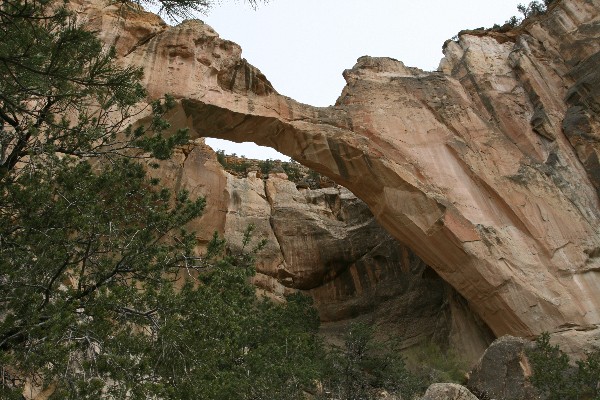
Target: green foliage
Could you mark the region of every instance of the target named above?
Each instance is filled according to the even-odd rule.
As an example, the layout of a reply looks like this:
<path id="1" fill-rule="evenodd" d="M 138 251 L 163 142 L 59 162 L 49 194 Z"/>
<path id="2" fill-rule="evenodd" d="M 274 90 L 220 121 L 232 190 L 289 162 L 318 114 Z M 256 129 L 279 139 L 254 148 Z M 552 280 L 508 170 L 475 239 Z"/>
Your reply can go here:
<path id="1" fill-rule="evenodd" d="M 216 152 L 218 161 L 223 167 L 226 171 L 232 173 L 236 175 L 245 175 L 247 170 L 250 166 L 250 162 L 243 158 L 238 158 L 236 154 L 226 155 L 224 150 L 217 150 Z M 236 159 L 236 162 L 230 162 L 229 159 Z"/>
<path id="2" fill-rule="evenodd" d="M 293 182 L 297 183 L 301 181 L 304 175 L 298 162 L 293 160 L 288 161 L 290 162 L 283 162 L 282 167 L 287 175 L 289 180 Z"/>
<path id="3" fill-rule="evenodd" d="M 439 382 L 448 382 L 464 384 L 466 375 L 467 366 L 456 353 L 451 350 L 442 350 L 439 345 L 430 342 L 410 349 L 407 353 L 407 362 L 411 370 L 421 379 L 428 384 Z"/>
<path id="4" fill-rule="evenodd" d="M 547 12 L 549 6 L 555 2 L 555 0 L 543 0 L 543 3 L 537 0 L 533 0 L 528 4 L 518 4 L 517 9 L 522 15 L 524 17 L 520 18 L 516 16 L 511 17 L 503 24 L 512 27 L 516 27 L 520 25 L 524 20 L 530 17 L 543 14 Z M 495 23 L 491 29 L 491 30 L 496 31 L 501 31 L 506 28 Z"/>
<path id="5" fill-rule="evenodd" d="M 10 173 L 14 175 L 17 167 L 39 167 L 38 162 L 47 161 L 47 154 L 56 154 L 80 156 L 96 154 L 116 140 L 117 133 L 124 127 L 124 122 L 131 112 L 131 107 L 145 95 L 139 81 L 141 69 L 116 67 L 113 62 L 114 54 L 113 50 L 105 51 L 93 34 L 79 27 L 74 17 L 56 2 L 42 1 L 7 0 L 0 5 L 0 172 L 0 180 Z"/>
<path id="6" fill-rule="evenodd" d="M 170 158 L 173 150 L 176 146 L 184 144 L 188 142 L 189 138 L 187 129 L 180 129 L 168 137 L 163 136 L 163 133 L 170 128 L 170 124 L 162 117 L 175 106 L 175 101 L 173 97 L 167 94 L 163 101 L 159 100 L 155 100 L 151 104 L 153 115 L 149 131 L 140 126 L 133 134 L 134 138 L 131 142 L 138 148 L 149 153 L 156 159 L 163 160 Z M 131 138 L 131 126 L 125 130 L 127 138 Z"/>
<path id="7" fill-rule="evenodd" d="M 530 379 L 533 385 L 546 395 L 548 399 L 553 399 L 574 398 L 578 389 L 578 383 L 574 380 L 572 375 L 573 371 L 570 365 L 568 356 L 559 349 L 558 346 L 552 346 L 549 342 L 549 335 L 546 333 L 540 336 L 536 341 L 536 348 L 527 354 L 533 369 L 533 374 Z"/>
<path id="8" fill-rule="evenodd" d="M 65 166 L 55 171 L 41 170 L 21 176 L 15 183 L 1 185 L 3 206 L 0 215 L 0 277 L 0 292 L 4 317 L 0 324 L 0 348 L 2 352 L 2 363 L 18 370 L 22 375 L 34 378 L 43 387 L 57 379 L 64 383 L 65 398 L 84 398 L 102 389 L 101 381 L 120 379 L 109 366 L 130 363 L 133 370 L 157 333 L 159 317 L 164 306 L 155 299 L 158 293 L 173 292 L 173 284 L 165 276 L 177 273 L 191 254 L 196 239 L 179 227 L 200 214 L 204 206 L 203 198 L 192 202 L 184 191 L 172 199 L 167 190 L 148 190 L 151 184 L 140 165 L 124 158 L 96 173 L 87 161 Z M 120 351 L 111 350 L 112 345 L 123 346 Z"/>
<path id="9" fill-rule="evenodd" d="M 367 364 L 370 364 L 371 358 L 372 337 L 373 331 L 371 327 L 365 324 L 353 324 L 348 330 L 344 338 L 344 347 L 341 349 L 333 349 L 331 356 L 331 372 L 332 378 L 328 385 L 332 393 L 337 397 L 341 399 L 358 399 L 362 398 L 366 399 L 371 397 L 370 377 L 366 370 Z"/>
<path id="10" fill-rule="evenodd" d="M 364 400 L 380 398 L 379 393 L 383 390 L 394 396 L 410 399 L 425 389 L 423 382 L 408 371 L 399 350 L 392 345 L 376 341 L 373 337 L 373 328 L 366 324 L 358 323 L 351 325 L 345 336 L 343 348 L 335 348 L 330 352 L 327 376 L 325 383 L 326 398 L 332 398 L 346 400 Z"/>
<path id="11" fill-rule="evenodd" d="M 268 175 L 275 166 L 275 162 L 271 159 L 268 159 L 263 161 L 261 160 L 259 164 L 260 170 L 261 172 L 264 176 Z"/>
<path id="12" fill-rule="evenodd" d="M 144 98 L 145 92 L 140 83 L 141 69 L 131 67 L 121 68 L 114 63 L 114 49 L 105 50 L 93 33 L 82 28 L 74 16 L 63 7 L 59 1 L 39 0 L 35 1 L 9 0 L 0 4 L 0 179 L 16 179 L 21 173 L 55 166 L 61 160 L 69 159 L 75 163 L 83 158 L 125 156 L 143 158 L 143 152 L 160 159 L 168 158 L 173 147 L 187 141 L 187 132 L 183 130 L 166 139 L 162 133 L 170 126 L 162 117 L 175 103 L 168 95 L 164 100 L 152 103 L 154 117 L 149 127 L 133 129 L 126 122 L 136 112 L 134 107 Z"/>
<path id="13" fill-rule="evenodd" d="M 216 151 L 217 161 L 223 166 L 225 166 L 226 162 L 226 156 L 224 150 L 218 150 Z"/>
<path id="14" fill-rule="evenodd" d="M 519 26 L 525 19 L 538 15 L 546 13 L 548 6 L 553 3 L 553 0 L 544 0 L 543 3 L 537 0 L 533 0 L 528 4 L 518 4 L 517 9 L 523 16 L 523 18 L 519 18 L 515 16 L 513 16 L 504 23 L 513 27 Z"/>
<path id="15" fill-rule="evenodd" d="M 511 16 L 505 23 L 506 24 L 512 26 L 510 27 L 515 27 L 519 25 L 523 21 L 515 16 Z"/>
<path id="16" fill-rule="evenodd" d="M 550 337 L 548 333 L 544 333 L 537 338 L 535 348 L 528 351 L 527 355 L 532 367 L 533 373 L 530 379 L 531 383 L 537 388 L 545 400 L 552 400 L 571 399 L 575 400 L 582 399 L 600 399 L 600 350 L 589 354 L 586 359 L 571 364 L 568 356 L 556 345 L 550 345 Z"/>
<path id="17" fill-rule="evenodd" d="M 540 1 L 534 0 L 527 5 L 523 4 L 519 4 L 517 7 L 518 11 L 522 13 L 524 18 L 528 18 L 537 15 L 542 14 L 546 12 L 546 8 L 549 2 L 547 0 L 543 3 L 538 2 Z"/>
<path id="18" fill-rule="evenodd" d="M 322 377 L 324 365 L 324 354 L 322 344 L 317 338 L 319 319 L 310 299 L 304 295 L 297 294 L 288 297 L 285 305 L 277 305 L 270 301 L 266 300 L 261 301 L 254 316 L 255 322 L 249 331 L 252 352 L 247 352 L 247 371 L 253 371 L 247 382 L 246 395 L 242 398 L 255 399 L 261 398 L 270 399 L 287 399 L 304 398 L 304 390 L 313 387 L 315 382 Z"/>
<path id="19" fill-rule="evenodd" d="M 219 2 L 215 0 L 134 0 L 130 2 L 127 0 L 112 0 L 128 7 L 132 3 L 157 9 L 159 14 L 164 14 L 169 18 L 176 21 L 183 19 L 187 19 L 194 18 L 194 13 L 200 13 L 205 14 L 211 10 Z M 247 0 L 247 2 L 252 8 L 256 8 L 260 2 L 267 2 L 267 0 Z"/>

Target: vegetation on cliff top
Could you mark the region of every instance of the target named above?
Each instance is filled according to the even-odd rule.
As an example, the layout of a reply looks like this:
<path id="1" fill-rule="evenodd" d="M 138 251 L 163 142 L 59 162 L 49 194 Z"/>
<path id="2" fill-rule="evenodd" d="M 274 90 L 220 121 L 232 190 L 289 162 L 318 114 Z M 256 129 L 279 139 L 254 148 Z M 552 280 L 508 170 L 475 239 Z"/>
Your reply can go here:
<path id="1" fill-rule="evenodd" d="M 511 17 L 501 25 L 499 24 L 495 24 L 490 28 L 481 27 L 473 29 L 469 29 L 461 31 L 451 39 L 455 41 L 458 40 L 459 36 L 464 33 L 469 33 L 477 31 L 507 32 L 520 25 L 528 19 L 535 16 L 545 14 L 551 5 L 557 1 L 555 0 L 544 0 L 541 2 L 538 0 L 534 0 L 527 4 L 520 3 L 517 7 L 517 10 L 523 17 L 513 16 Z"/>
<path id="2" fill-rule="evenodd" d="M 269 159 L 265 160 L 251 160 L 243 157 L 239 157 L 235 154 L 227 154 L 222 150 L 217 150 L 216 153 L 218 161 L 226 171 L 239 177 L 245 177 L 249 171 L 255 168 L 260 176 L 267 177 L 269 173 L 279 172 L 279 169 L 287 175 L 289 180 L 299 185 L 304 185 L 312 189 L 317 189 L 322 187 L 323 182 L 327 179 L 315 171 L 304 166 L 294 160 L 286 161 L 288 162 Z"/>

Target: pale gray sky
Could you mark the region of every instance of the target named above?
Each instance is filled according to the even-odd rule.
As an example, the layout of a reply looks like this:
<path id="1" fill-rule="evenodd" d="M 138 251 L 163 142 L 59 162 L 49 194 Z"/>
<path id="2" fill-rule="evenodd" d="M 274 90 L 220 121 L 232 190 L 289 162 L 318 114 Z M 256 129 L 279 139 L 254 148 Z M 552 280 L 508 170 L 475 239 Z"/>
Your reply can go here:
<path id="1" fill-rule="evenodd" d="M 342 77 L 342 70 L 353 67 L 357 58 L 364 55 L 391 57 L 403 61 L 406 65 L 434 71 L 443 55 L 441 49 L 444 42 L 463 29 L 491 26 L 495 23 L 501 24 L 517 12 L 516 7 L 522 0 L 423 0 L 419 1 L 387 0 L 271 0 L 254 11 L 241 0 L 223 0 L 207 15 L 199 16 L 217 31 L 221 37 L 238 43 L 243 49 L 242 56 L 264 73 L 278 92 L 301 102 L 317 106 L 327 106 L 334 103 L 345 83 Z M 233 145 L 210 138 L 208 142 L 214 149 L 223 149 L 228 153 L 242 154 L 251 158 L 288 158 L 268 149 L 255 149 L 249 145 Z"/>

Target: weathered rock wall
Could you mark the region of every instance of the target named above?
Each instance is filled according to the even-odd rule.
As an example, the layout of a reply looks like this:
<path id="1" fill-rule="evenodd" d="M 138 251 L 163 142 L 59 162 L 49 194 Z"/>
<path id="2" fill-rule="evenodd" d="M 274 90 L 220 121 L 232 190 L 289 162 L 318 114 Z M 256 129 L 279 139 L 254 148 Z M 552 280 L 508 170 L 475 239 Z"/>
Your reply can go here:
<path id="1" fill-rule="evenodd" d="M 261 72 L 242 59 L 240 47 L 221 38 L 208 26 L 198 21 L 188 21 L 170 28 L 145 13 L 122 22 L 114 8 L 94 12 L 94 5 L 81 6 L 93 25 L 114 28 L 105 34 L 105 41 L 116 45 L 125 64 L 144 66 L 149 97 L 156 98 L 169 91 L 179 99 L 180 108 L 171 116 L 174 125 L 190 127 L 195 135 L 256 142 L 276 149 L 342 184 L 366 202 L 380 224 L 394 237 L 410 248 L 459 292 L 496 335 L 532 336 L 546 330 L 577 336 L 578 330 L 597 327 L 600 322 L 600 286 L 599 127 L 600 0 L 558 0 L 547 14 L 529 21 L 512 33 L 464 33 L 457 42 L 447 43 L 439 71 L 424 72 L 392 59 L 362 57 L 353 69 L 343 72 L 348 85 L 334 106 L 323 108 L 310 107 L 278 94 Z M 310 276 L 312 272 L 297 270 L 298 275 Z"/>
<path id="2" fill-rule="evenodd" d="M 493 339 L 493 335 L 481 320 L 474 316 L 466 301 L 409 249 L 399 243 L 379 226 L 365 203 L 341 186 L 313 190 L 299 187 L 283 173 L 271 173 L 265 180 L 250 172 L 247 177 L 237 177 L 224 171 L 212 150 L 200 141 L 177 150 L 172 159 L 161 163 L 161 167 L 152 173 L 176 190 L 186 189 L 194 196 L 204 196 L 207 201 L 206 211 L 201 218 L 191 223 L 187 228 L 196 232 L 200 252 L 215 231 L 226 237 L 232 247 L 240 249 L 244 230 L 250 224 L 255 225 L 254 240 L 266 238 L 267 243 L 257 258 L 257 274 L 253 281 L 264 294 L 277 299 L 299 290 L 311 296 L 320 315 L 324 334 L 334 341 L 343 335 L 350 321 L 360 320 L 378 325 L 378 334 L 398 338 L 405 347 L 431 340 L 444 346 L 449 345 L 459 350 L 466 360 L 474 362 Z"/>

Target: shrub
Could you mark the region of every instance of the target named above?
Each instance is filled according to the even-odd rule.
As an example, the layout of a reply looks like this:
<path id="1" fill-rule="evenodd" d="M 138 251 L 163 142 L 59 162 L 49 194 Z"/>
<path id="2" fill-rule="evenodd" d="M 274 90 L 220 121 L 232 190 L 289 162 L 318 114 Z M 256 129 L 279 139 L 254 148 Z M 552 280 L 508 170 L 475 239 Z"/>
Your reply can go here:
<path id="1" fill-rule="evenodd" d="M 517 7 L 518 11 L 522 13 L 525 19 L 529 17 L 545 13 L 546 11 L 546 6 L 551 2 L 547 2 L 541 3 L 537 0 L 533 0 L 527 5 L 523 4 L 519 4 Z"/>
<path id="2" fill-rule="evenodd" d="M 366 400 L 380 398 L 380 393 L 384 391 L 393 396 L 398 396 L 403 399 L 411 399 L 425 389 L 423 382 L 406 368 L 404 360 L 397 347 L 392 343 L 385 343 L 375 340 L 373 336 L 373 327 L 363 323 L 357 323 L 351 325 L 345 335 L 343 348 L 333 348 L 329 356 L 329 369 L 325 383 L 326 398 L 333 398 L 342 400 L 359 399 Z"/>
<path id="3" fill-rule="evenodd" d="M 582 399 L 600 399 L 600 350 L 587 354 L 586 359 L 573 363 L 558 345 L 550 345 L 550 337 L 549 333 L 544 333 L 536 339 L 536 347 L 527 353 L 533 372 L 530 381 L 541 394 L 545 400 Z"/>
<path id="4" fill-rule="evenodd" d="M 437 382 L 449 382 L 463 384 L 465 383 L 466 371 L 467 367 L 465 363 L 454 351 L 441 349 L 439 345 L 429 342 L 429 343 L 410 349 L 407 355 L 407 361 L 410 367 L 420 379 L 430 384 Z"/>

